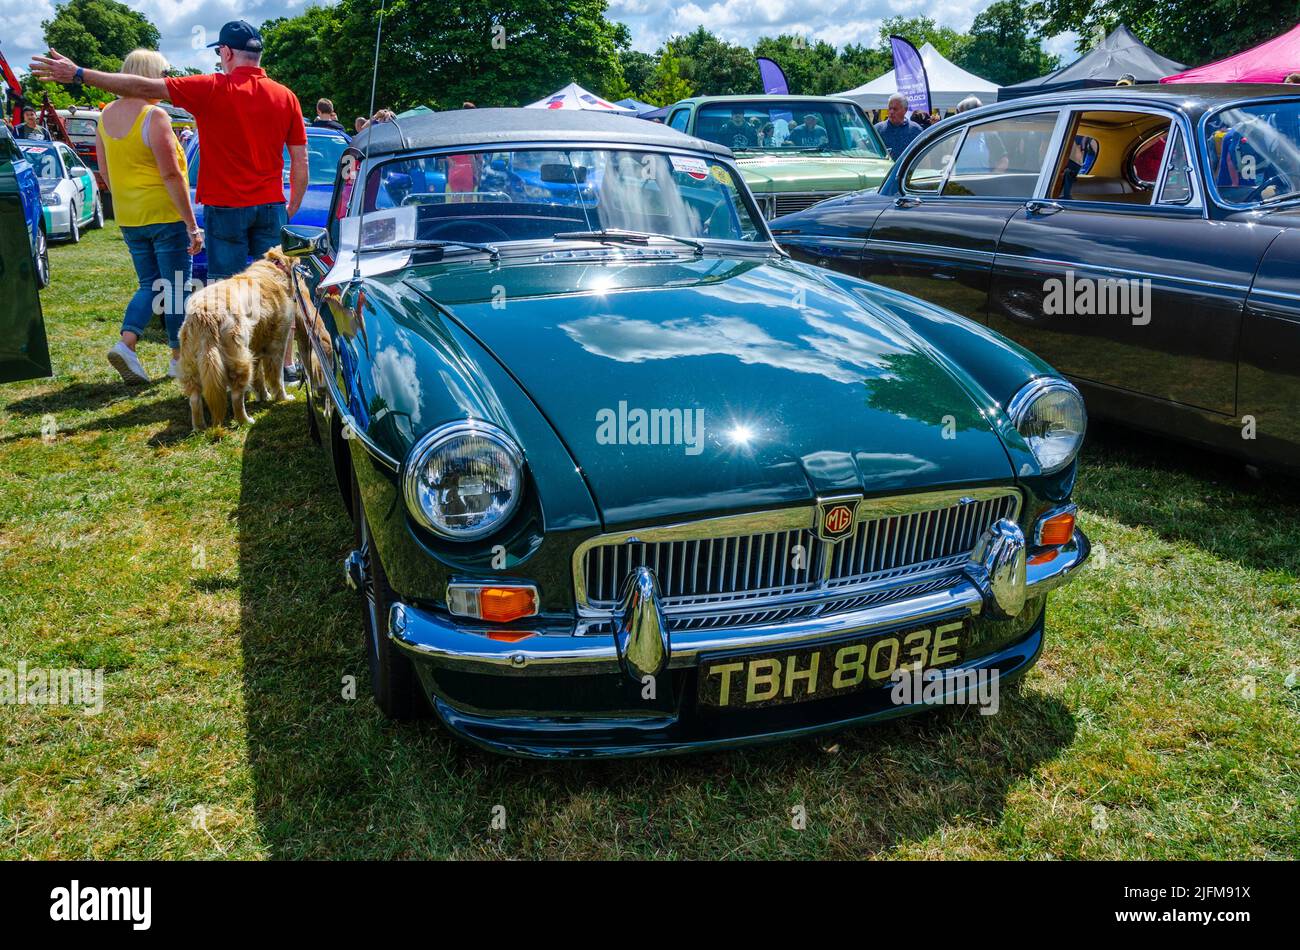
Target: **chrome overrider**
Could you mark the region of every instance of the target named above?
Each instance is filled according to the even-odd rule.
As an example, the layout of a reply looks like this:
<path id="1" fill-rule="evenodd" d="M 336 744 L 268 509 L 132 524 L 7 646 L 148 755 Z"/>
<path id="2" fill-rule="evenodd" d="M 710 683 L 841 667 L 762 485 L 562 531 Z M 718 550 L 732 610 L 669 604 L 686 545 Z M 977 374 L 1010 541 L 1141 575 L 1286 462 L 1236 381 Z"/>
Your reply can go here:
<path id="1" fill-rule="evenodd" d="M 1001 518 L 982 534 L 964 569 L 965 574 L 981 593 L 989 613 L 1000 619 L 1012 619 L 1023 610 L 1027 596 L 1027 561 L 1025 538 L 1019 526 L 1015 522 Z"/>
<path id="2" fill-rule="evenodd" d="M 657 584 L 650 568 L 635 572 L 628 582 L 615 636 L 574 636 L 572 630 L 538 630 L 536 635 L 514 642 L 492 639 L 434 611 L 398 602 L 390 610 L 390 638 L 416 660 L 441 668 L 488 674 L 533 676 L 614 673 L 653 675 L 653 669 L 694 667 L 701 655 L 718 651 L 772 651 L 851 634 L 894 628 L 903 623 L 925 624 L 933 618 L 958 615 L 1002 617 L 1067 581 L 1087 560 L 1091 548 L 1085 535 L 1076 529 L 1070 541 L 1027 560 L 1023 535 L 1013 522 L 999 522 L 989 528 L 972 553 L 972 562 L 952 586 L 853 611 L 737 628 L 710 628 L 674 631 L 670 642 L 659 606 Z"/>
<path id="3" fill-rule="evenodd" d="M 640 681 L 647 677 L 657 676 L 663 669 L 671 652 L 668 627 L 662 608 L 658 581 L 653 570 L 646 567 L 639 567 L 628 577 L 617 627 L 614 634 L 616 647 L 625 672 L 633 679 Z"/>

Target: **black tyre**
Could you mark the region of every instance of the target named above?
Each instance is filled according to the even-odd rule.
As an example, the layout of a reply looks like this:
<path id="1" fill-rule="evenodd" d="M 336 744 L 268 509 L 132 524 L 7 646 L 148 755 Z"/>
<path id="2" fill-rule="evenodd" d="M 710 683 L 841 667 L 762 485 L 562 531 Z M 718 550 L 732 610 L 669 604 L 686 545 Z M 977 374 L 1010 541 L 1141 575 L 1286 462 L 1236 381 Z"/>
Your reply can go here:
<path id="1" fill-rule="evenodd" d="M 353 483 L 354 537 L 356 549 L 360 552 L 365 569 L 362 586 L 363 602 L 363 625 L 374 700 L 386 717 L 396 720 L 414 720 L 428 717 L 431 712 L 417 674 L 410 660 L 392 643 L 387 633 L 389 608 L 395 599 L 386 577 L 379 554 L 372 541 L 372 537 L 354 478 Z"/>
<path id="2" fill-rule="evenodd" d="M 321 434 L 316 419 L 314 403 L 311 393 L 311 388 L 309 384 L 304 387 L 306 394 L 304 402 L 306 412 L 307 430 L 309 437 L 314 444 L 318 445 L 322 444 Z M 304 365 L 304 375 L 307 369 Z"/>
<path id="3" fill-rule="evenodd" d="M 43 225 L 38 228 L 37 248 L 35 261 L 36 281 L 38 289 L 45 289 L 49 284 L 51 279 L 48 240 Z"/>

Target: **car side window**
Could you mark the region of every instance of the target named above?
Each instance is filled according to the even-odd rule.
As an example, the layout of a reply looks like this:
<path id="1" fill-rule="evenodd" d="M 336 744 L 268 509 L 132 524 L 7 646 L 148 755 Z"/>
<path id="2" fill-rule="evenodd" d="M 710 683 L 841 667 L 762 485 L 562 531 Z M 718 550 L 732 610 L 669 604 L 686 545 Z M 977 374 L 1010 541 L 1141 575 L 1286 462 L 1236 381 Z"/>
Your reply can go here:
<path id="1" fill-rule="evenodd" d="M 1193 199 L 1193 189 L 1191 181 L 1192 169 L 1181 129 L 1174 128 L 1172 142 L 1167 151 L 1165 179 L 1157 203 L 1166 204 L 1187 204 Z"/>
<path id="2" fill-rule="evenodd" d="M 1148 205 L 1153 204 L 1155 185 L 1160 179 L 1173 122 L 1169 115 L 1146 112 L 1132 112 L 1116 109 L 1099 109 L 1079 112 L 1072 121 L 1072 134 L 1066 137 L 1069 146 L 1060 158 L 1049 194 L 1053 198 L 1082 201 Z M 1083 143 L 1095 143 L 1095 157 L 1089 157 Z"/>
<path id="3" fill-rule="evenodd" d="M 669 126 L 674 129 L 680 131 L 685 132 L 689 118 L 689 109 L 678 109 L 670 117 L 669 122 Z"/>
<path id="4" fill-rule="evenodd" d="M 904 190 L 910 193 L 925 194 L 938 194 L 943 182 L 951 167 L 956 149 L 961 133 L 958 129 L 925 147 L 912 161 L 904 179 Z"/>
<path id="5" fill-rule="evenodd" d="M 1000 197 L 1021 198 L 1033 197 L 1058 118 L 1057 112 L 1039 112 L 985 122 L 970 127 L 943 190 L 944 196 Z"/>

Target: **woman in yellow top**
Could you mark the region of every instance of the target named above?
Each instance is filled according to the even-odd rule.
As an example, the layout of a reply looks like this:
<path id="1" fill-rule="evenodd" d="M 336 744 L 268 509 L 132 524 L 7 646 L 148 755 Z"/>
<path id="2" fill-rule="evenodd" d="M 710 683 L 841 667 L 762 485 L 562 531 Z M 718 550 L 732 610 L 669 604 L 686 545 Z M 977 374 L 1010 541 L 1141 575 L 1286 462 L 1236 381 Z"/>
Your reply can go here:
<path id="1" fill-rule="evenodd" d="M 170 116 L 152 100 L 122 97 L 104 108 L 96 136 L 100 169 L 108 180 L 117 221 L 132 257 L 140 285 L 127 305 L 118 343 L 108 352 L 108 360 L 128 384 L 145 384 L 151 380 L 137 357 L 136 346 L 155 311 L 163 313 L 172 354 L 168 375 L 175 378 L 179 348 L 179 337 L 192 275 L 192 258 L 203 246 L 203 234 L 197 225 L 189 191 L 185 158 L 171 127 Z M 157 51 L 138 49 L 126 56 L 121 72 L 157 80 L 169 69 L 168 61 Z"/>

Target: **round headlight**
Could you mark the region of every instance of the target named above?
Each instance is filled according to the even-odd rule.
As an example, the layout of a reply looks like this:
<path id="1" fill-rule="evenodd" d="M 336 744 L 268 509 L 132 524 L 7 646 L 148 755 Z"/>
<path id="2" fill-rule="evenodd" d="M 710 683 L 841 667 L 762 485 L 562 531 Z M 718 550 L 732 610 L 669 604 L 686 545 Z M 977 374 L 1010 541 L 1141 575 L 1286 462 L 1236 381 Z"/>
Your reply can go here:
<path id="1" fill-rule="evenodd" d="M 1019 391 L 1008 406 L 1008 413 L 1014 425 L 1025 439 L 1044 473 L 1051 474 L 1067 466 L 1075 457 L 1083 441 L 1087 418 L 1083 399 L 1075 387 L 1062 378 L 1035 379 Z"/>
<path id="2" fill-rule="evenodd" d="M 442 426 L 426 435 L 412 448 L 403 471 L 403 491 L 408 510 L 422 526 L 443 537 L 459 540 L 473 540 L 487 536 L 503 525 L 517 508 L 523 489 L 523 456 L 513 441 L 503 430 L 484 422 L 467 420 Z"/>

